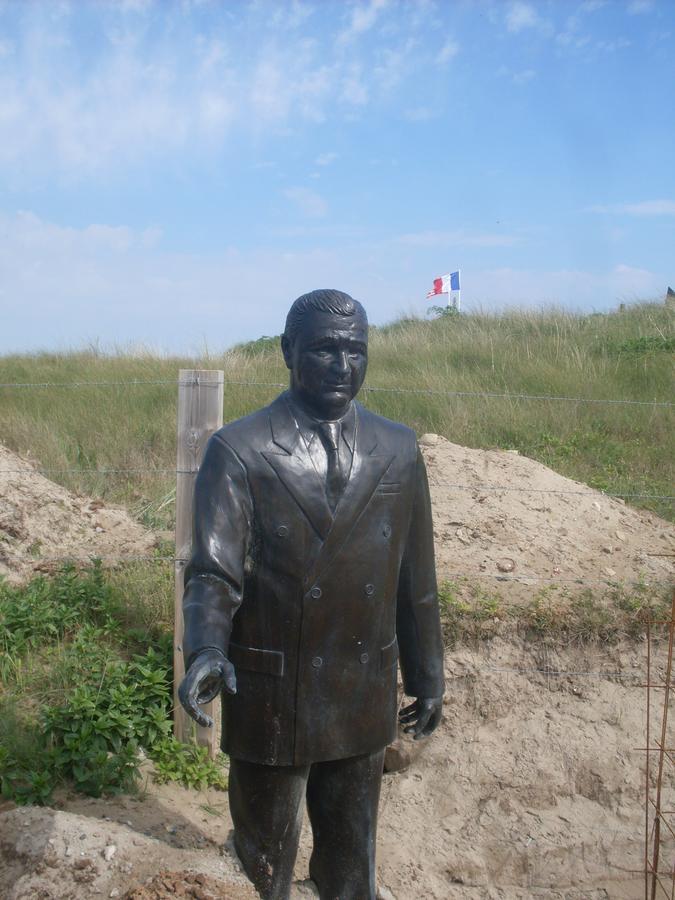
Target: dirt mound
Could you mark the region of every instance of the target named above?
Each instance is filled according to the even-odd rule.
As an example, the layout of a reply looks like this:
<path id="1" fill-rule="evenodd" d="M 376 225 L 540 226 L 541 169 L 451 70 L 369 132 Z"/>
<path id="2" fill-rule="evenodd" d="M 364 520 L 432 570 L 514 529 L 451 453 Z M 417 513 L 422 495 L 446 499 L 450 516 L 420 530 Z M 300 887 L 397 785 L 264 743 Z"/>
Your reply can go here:
<path id="1" fill-rule="evenodd" d="M 30 807 L 11 810 L 0 815 L 0 896 L 5 900 L 86 900 L 94 896 L 123 897 L 128 889 L 133 898 L 195 897 L 204 900 L 253 900 L 257 896 L 232 855 L 212 847 L 210 853 L 173 848 L 126 825 L 104 819 L 109 800 L 98 800 L 98 820 L 73 813 Z M 160 872 L 166 873 L 167 863 L 174 869 L 184 870 L 169 876 L 178 889 L 192 889 L 193 893 L 157 893 L 161 888 Z M 207 892 L 212 885 L 218 885 L 221 892 L 213 895 Z M 200 874 L 207 876 L 203 883 L 199 881 Z M 200 885 L 203 893 L 196 892 Z"/>
<path id="2" fill-rule="evenodd" d="M 631 508 L 621 501 L 560 475 L 540 463 L 510 451 L 469 449 L 452 443 L 442 437 L 429 434 L 419 440 L 427 466 L 433 509 L 436 556 L 439 579 L 484 573 L 486 584 L 494 587 L 497 580 L 509 585 L 508 596 L 532 596 L 532 586 L 543 586 L 553 580 L 571 587 L 586 579 L 610 582 L 633 581 L 667 581 L 672 575 L 675 528 L 652 513 Z"/>
<path id="3" fill-rule="evenodd" d="M 206 875 L 183 872 L 163 871 L 140 887 L 131 890 L 125 894 L 125 900 L 169 900 L 174 897 L 180 900 L 244 900 L 258 895 L 248 888 L 227 886 Z"/>
<path id="4" fill-rule="evenodd" d="M 643 896 L 644 787 L 644 709 L 645 649 L 627 644 L 614 649 L 556 650 L 497 639 L 479 648 L 448 652 L 445 720 L 429 741 L 412 744 L 416 757 L 408 770 L 385 776 L 381 796 L 377 854 L 379 897 L 395 900 L 629 900 Z M 231 825 L 226 792 L 211 790 L 200 793 L 150 782 L 141 798 L 121 797 L 98 800 L 70 794 L 61 803 L 69 812 L 20 808 L 0 815 L 0 896 L 13 900 L 28 898 L 87 900 L 99 889 L 105 897 L 120 896 L 148 880 L 157 888 L 157 872 L 203 873 L 227 890 L 244 889 L 230 843 Z M 312 837 L 305 816 L 292 898 L 317 897 L 307 879 Z M 665 768 L 664 802 L 673 803 L 673 769 Z M 664 661 L 666 647 L 660 646 L 651 661 L 656 670 Z M 106 847 L 116 846 L 115 854 L 106 862 Z"/>
<path id="5" fill-rule="evenodd" d="M 37 571 L 48 571 L 58 565 L 57 557 L 67 557 L 76 560 L 88 560 L 93 557 L 148 556 L 156 545 L 156 537 L 133 520 L 124 509 L 106 507 L 102 501 L 75 495 L 38 473 L 30 462 L 22 459 L 0 444 L 0 575 L 14 582 L 25 580 Z"/>

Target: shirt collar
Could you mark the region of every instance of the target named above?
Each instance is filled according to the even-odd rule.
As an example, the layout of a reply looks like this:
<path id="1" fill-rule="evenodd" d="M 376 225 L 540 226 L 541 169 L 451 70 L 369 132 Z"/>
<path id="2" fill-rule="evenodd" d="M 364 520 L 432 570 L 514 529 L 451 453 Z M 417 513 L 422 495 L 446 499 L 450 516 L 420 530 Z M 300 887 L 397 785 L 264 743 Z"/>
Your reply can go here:
<path id="1" fill-rule="evenodd" d="M 319 420 L 311 416 L 297 404 L 293 402 L 292 396 L 288 393 L 286 398 L 290 410 L 305 441 L 309 445 L 317 434 L 317 427 L 323 420 Z M 354 402 L 352 401 L 347 411 L 338 421 L 341 425 L 341 433 L 350 450 L 354 451 L 355 420 L 356 416 Z"/>

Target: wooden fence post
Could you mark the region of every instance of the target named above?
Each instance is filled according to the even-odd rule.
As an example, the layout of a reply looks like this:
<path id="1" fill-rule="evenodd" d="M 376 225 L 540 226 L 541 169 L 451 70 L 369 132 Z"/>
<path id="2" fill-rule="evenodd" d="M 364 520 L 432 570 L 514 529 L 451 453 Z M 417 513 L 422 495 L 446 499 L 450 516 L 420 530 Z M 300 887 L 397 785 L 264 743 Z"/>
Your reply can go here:
<path id="1" fill-rule="evenodd" d="M 174 734 L 178 740 L 189 743 L 195 736 L 198 744 L 208 747 L 211 758 L 218 752 L 221 727 L 219 698 L 205 706 L 205 710 L 214 720 L 213 728 L 203 728 L 194 723 L 181 706 L 176 692 L 185 671 L 182 647 L 183 628 L 182 601 L 184 586 L 184 571 L 190 555 L 192 536 L 192 512 L 194 483 L 209 436 L 223 423 L 224 372 L 216 370 L 180 370 L 178 382 L 176 514 L 174 656 Z"/>

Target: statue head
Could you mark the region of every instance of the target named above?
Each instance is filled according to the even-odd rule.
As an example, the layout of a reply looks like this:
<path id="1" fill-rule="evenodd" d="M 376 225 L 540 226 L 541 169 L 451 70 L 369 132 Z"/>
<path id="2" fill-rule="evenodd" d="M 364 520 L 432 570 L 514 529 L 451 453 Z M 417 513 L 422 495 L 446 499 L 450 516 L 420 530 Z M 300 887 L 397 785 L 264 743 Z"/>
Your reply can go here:
<path id="1" fill-rule="evenodd" d="M 367 366 L 368 321 L 364 307 L 347 294 L 337 290 L 324 289 L 313 291 L 298 298 L 289 309 L 282 341 L 282 350 L 285 362 L 291 373 L 290 388 L 295 399 L 313 415 L 321 419 L 336 419 L 343 415 L 363 384 Z"/>

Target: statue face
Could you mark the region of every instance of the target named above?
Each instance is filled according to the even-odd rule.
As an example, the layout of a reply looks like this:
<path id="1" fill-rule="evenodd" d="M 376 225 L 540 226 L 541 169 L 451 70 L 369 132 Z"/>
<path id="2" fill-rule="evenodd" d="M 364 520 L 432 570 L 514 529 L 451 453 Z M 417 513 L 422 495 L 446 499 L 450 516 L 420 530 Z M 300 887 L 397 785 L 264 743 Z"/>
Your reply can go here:
<path id="1" fill-rule="evenodd" d="M 334 419 L 342 415 L 358 392 L 364 380 L 367 366 L 367 325 L 362 316 L 358 315 L 348 317 L 320 312 L 311 312 L 306 317 L 291 346 L 283 338 L 282 347 L 286 364 L 291 371 L 291 392 L 319 418 Z"/>

